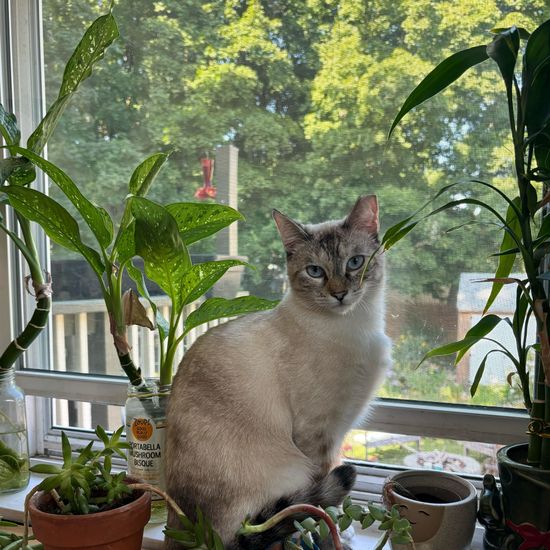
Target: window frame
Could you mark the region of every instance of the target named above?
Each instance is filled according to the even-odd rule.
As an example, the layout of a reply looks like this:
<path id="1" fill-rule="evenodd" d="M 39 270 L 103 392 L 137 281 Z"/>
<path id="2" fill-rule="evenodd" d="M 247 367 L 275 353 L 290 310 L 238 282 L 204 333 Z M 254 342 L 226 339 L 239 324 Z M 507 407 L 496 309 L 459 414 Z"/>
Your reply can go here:
<path id="1" fill-rule="evenodd" d="M 370 413 L 358 428 L 392 433 L 506 444 L 521 442 L 529 417 L 522 411 L 465 405 L 454 405 L 390 399 L 379 399 L 370 407 Z M 0 45 L 0 97 L 4 105 L 12 108 L 18 117 L 24 139 L 36 125 L 45 111 L 44 69 L 42 43 L 42 12 L 40 0 L 0 0 L 0 28 L 4 37 Z M 51 408 L 43 398 L 58 398 L 114 405 L 124 405 L 127 383 L 124 378 L 54 372 L 29 368 L 45 357 L 49 365 L 53 365 L 52 331 L 49 323 L 41 341 L 34 343 L 28 355 L 19 366 L 17 377 L 18 383 L 30 397 L 29 423 L 35 436 L 31 444 L 32 452 L 44 450 L 44 437 L 58 437 L 60 430 L 52 426 Z M 18 254 L 5 234 L 0 234 L 0 309 L 9 311 L 10 334 L 22 325 L 22 316 L 18 313 L 32 306 L 19 283 L 24 267 Z M 41 256 L 45 266 L 49 265 L 48 245 L 44 234 L 40 233 L 38 240 Z M 39 189 L 46 190 L 43 177 L 38 177 L 36 184 Z"/>

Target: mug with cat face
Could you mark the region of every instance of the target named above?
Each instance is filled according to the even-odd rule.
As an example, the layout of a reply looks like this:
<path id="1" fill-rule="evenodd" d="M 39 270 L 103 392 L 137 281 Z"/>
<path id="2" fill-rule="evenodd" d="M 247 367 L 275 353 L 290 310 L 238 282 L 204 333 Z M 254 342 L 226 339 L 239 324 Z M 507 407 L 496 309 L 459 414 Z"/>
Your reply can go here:
<path id="1" fill-rule="evenodd" d="M 440 550 L 444 548 L 455 550 L 465 550 L 469 548 L 474 534 L 477 505 L 477 493 L 475 487 L 468 481 L 456 475 L 441 471 L 427 470 L 411 470 L 396 474 L 385 484 L 384 497 L 386 506 L 398 505 L 401 516 L 409 520 L 412 527 L 412 535 L 416 550 Z M 394 550 L 407 550 L 411 545 L 391 544 Z"/>

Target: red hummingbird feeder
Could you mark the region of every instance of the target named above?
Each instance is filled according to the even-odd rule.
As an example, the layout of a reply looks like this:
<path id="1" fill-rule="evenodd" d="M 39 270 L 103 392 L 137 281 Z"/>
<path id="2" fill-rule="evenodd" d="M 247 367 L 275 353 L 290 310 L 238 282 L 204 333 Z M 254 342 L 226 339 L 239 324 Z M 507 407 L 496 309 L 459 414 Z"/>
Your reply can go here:
<path id="1" fill-rule="evenodd" d="M 216 188 L 212 184 L 214 168 L 214 159 L 206 158 L 202 158 L 200 159 L 203 176 L 203 186 L 196 190 L 194 197 L 200 200 L 203 200 L 216 197 L 217 192 Z"/>

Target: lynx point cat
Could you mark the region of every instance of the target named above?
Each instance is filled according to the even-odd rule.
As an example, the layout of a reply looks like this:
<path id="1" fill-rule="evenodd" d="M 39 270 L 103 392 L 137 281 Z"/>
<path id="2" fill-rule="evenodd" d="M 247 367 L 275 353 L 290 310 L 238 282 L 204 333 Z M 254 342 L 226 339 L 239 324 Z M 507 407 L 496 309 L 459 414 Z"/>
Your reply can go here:
<path id="1" fill-rule="evenodd" d="M 345 434 L 364 413 L 390 362 L 390 343 L 384 333 L 384 258 L 378 254 L 365 266 L 378 247 L 378 204 L 375 196 L 360 197 L 346 219 L 313 225 L 302 225 L 274 210 L 273 215 L 286 252 L 289 290 L 275 310 L 246 316 L 217 327 L 199 338 L 185 356 L 175 377 L 168 415 L 168 448 L 167 461 L 168 491 L 192 517 L 197 504 L 222 537 L 226 548 L 264 548 L 267 540 L 236 540 L 234 535 L 245 516 L 264 517 L 291 503 L 304 502 L 325 506 L 339 504 L 353 485 L 355 474 L 352 466 L 338 466 L 339 451 Z M 167 548 L 178 548 L 172 540 Z"/>

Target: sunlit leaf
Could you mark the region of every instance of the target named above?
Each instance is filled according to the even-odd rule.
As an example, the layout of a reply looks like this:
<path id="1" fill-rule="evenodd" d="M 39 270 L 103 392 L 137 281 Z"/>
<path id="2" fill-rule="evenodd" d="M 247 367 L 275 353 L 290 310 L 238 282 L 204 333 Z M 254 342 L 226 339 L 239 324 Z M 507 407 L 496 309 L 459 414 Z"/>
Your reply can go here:
<path id="1" fill-rule="evenodd" d="M 420 362 L 419 365 L 429 358 L 448 355 L 469 349 L 471 347 L 490 333 L 502 320 L 498 315 L 487 315 L 483 317 L 468 331 L 463 339 L 431 350 L 427 353 L 424 356 Z"/>
<path id="2" fill-rule="evenodd" d="M 209 236 L 228 226 L 235 221 L 244 219 L 242 215 L 236 210 L 228 206 L 218 204 L 200 203 L 176 203 L 165 206 L 172 215 L 176 221 L 183 241 L 187 245 L 200 240 Z"/>
<path id="3" fill-rule="evenodd" d="M 478 46 L 455 53 L 443 61 L 425 77 L 422 81 L 411 93 L 401 108 L 394 120 L 391 126 L 388 137 L 390 137 L 394 129 L 404 116 L 411 110 L 444 89 L 456 80 L 468 69 L 484 61 L 488 58 L 487 50 L 486 46 Z"/>
<path id="4" fill-rule="evenodd" d="M 236 266 L 247 265 L 246 263 L 238 260 L 223 260 L 221 261 L 206 262 L 194 265 L 184 273 L 180 283 L 182 292 L 181 297 L 181 301 L 184 305 L 192 303 L 206 293 L 226 272 L 229 269 Z"/>
<path id="5" fill-rule="evenodd" d="M 184 334 L 188 333 L 192 329 L 204 323 L 225 317 L 231 317 L 258 311 L 262 311 L 271 309 L 277 305 L 278 301 L 265 300 L 254 296 L 245 296 L 232 299 L 227 299 L 219 297 L 209 298 L 201 304 L 199 308 L 189 314 L 186 320 Z"/>
<path id="6" fill-rule="evenodd" d="M 40 153 L 54 130 L 69 100 L 80 84 L 91 75 L 94 64 L 104 56 L 105 51 L 109 46 L 119 35 L 115 20 L 111 12 L 95 20 L 87 30 L 66 65 L 61 86 L 58 97 L 27 142 L 27 147 L 36 153 Z"/>
<path id="7" fill-rule="evenodd" d="M 26 217 L 40 225 L 51 239 L 67 249 L 79 252 L 99 276 L 106 270 L 98 253 L 83 243 L 77 222 L 66 209 L 48 196 L 33 189 L 19 186 L 3 186 L 2 191 L 8 195 L 12 206 Z"/>
<path id="8" fill-rule="evenodd" d="M 47 174 L 50 179 L 56 184 L 75 207 L 85 222 L 93 232 L 102 248 L 106 249 L 112 241 L 113 235 L 113 224 L 111 218 L 104 209 L 95 205 L 84 196 L 78 187 L 68 175 L 57 166 L 29 150 L 24 148 L 16 147 L 15 151 L 32 162 Z"/>
<path id="9" fill-rule="evenodd" d="M 516 253 L 512 254 L 500 254 L 497 268 L 495 272 L 495 278 L 503 278 L 508 277 L 512 270 L 516 259 Z M 509 228 L 516 234 L 521 235 L 521 228 L 520 221 L 518 220 L 516 211 L 510 206 L 507 211 L 506 222 Z M 487 312 L 498 296 L 504 284 L 496 281 L 492 284 L 491 292 L 484 307 L 483 314 Z M 511 250 L 515 243 L 509 231 L 503 231 L 503 239 L 500 248 L 501 253 Z M 515 203 L 518 208 L 520 204 L 520 197 L 516 197 Z"/>

